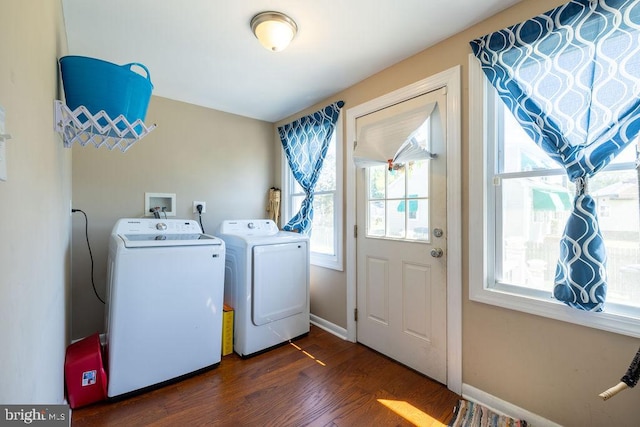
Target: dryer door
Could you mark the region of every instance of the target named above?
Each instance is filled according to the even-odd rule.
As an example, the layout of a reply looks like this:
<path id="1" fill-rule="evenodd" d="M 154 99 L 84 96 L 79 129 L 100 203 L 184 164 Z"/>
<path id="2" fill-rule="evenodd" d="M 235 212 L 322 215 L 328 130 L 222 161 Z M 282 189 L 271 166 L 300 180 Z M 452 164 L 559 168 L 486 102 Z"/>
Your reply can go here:
<path id="1" fill-rule="evenodd" d="M 308 242 L 299 242 L 258 246 L 253 247 L 253 298 L 252 317 L 254 325 L 259 326 L 306 311 L 308 302 L 308 293 L 309 263 L 307 246 Z"/>

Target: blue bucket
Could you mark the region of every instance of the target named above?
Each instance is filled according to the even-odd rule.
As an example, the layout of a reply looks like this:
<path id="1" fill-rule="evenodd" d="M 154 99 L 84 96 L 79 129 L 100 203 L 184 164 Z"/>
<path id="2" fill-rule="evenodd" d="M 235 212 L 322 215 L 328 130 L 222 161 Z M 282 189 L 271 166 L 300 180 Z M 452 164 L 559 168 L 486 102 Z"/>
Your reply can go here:
<path id="1" fill-rule="evenodd" d="M 98 59 L 80 56 L 66 56 L 59 59 L 66 103 L 71 110 L 75 110 L 78 106 L 83 105 L 94 115 L 103 109 L 113 121 L 120 115 L 124 116 L 130 124 L 139 119 L 144 122 L 153 87 L 148 69 L 142 64 L 134 63 L 119 65 Z M 135 66 L 140 68 L 146 73 L 146 77 L 131 70 Z M 124 125 L 118 127 L 124 128 Z"/>

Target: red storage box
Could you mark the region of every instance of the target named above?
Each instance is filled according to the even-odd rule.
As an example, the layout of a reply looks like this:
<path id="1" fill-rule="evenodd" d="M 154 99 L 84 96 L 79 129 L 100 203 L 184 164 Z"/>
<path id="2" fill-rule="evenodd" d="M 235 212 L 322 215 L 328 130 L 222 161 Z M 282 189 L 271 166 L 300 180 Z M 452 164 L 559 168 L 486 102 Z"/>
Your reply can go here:
<path id="1" fill-rule="evenodd" d="M 66 351 L 65 366 L 65 381 L 68 401 L 71 408 L 76 408 L 106 399 L 107 393 L 107 379 L 103 364 L 102 351 L 99 334 L 96 333 L 68 346 Z"/>

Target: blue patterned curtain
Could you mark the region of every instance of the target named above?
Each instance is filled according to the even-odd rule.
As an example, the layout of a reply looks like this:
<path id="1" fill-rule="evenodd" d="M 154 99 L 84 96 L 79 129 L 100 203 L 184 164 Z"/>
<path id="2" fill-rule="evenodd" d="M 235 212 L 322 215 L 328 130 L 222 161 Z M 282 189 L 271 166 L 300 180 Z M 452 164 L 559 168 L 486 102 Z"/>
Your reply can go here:
<path id="1" fill-rule="evenodd" d="M 310 235 L 312 226 L 314 191 L 327 151 L 341 109 L 344 105 L 344 101 L 338 101 L 310 115 L 301 118 L 291 123 L 277 128 L 290 167 L 296 180 L 304 190 L 306 196 L 299 211 L 282 229 L 289 231 L 295 231 Z"/>
<path id="2" fill-rule="evenodd" d="M 636 137 L 640 130 L 640 0 L 575 0 L 527 21 L 472 41 L 471 46 L 489 80 L 530 137 L 552 158 L 565 168 L 569 177 L 577 186 L 573 209 L 562 238 L 554 286 L 554 297 L 570 306 L 584 310 L 601 311 L 606 297 L 606 254 L 597 219 L 595 202 L 588 193 L 588 179 L 602 169 Z"/>

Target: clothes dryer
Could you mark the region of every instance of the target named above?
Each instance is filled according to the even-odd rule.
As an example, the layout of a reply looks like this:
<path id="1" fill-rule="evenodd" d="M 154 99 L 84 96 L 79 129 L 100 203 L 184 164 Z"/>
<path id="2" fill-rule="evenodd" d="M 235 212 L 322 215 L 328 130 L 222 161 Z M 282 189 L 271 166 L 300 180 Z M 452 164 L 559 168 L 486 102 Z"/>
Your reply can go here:
<path id="1" fill-rule="evenodd" d="M 242 357 L 250 356 L 308 333 L 310 325 L 309 302 L 309 285 L 310 263 L 309 241 L 307 236 L 297 233 L 280 231 L 272 220 L 256 219 L 252 220 L 233 220 L 223 221 L 215 234 L 223 240 L 226 246 L 224 302 L 234 308 L 234 351 Z"/>

